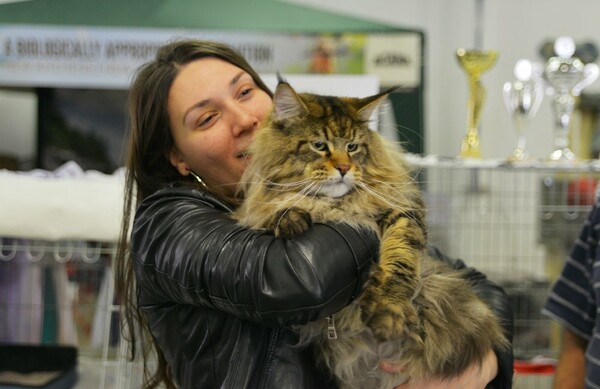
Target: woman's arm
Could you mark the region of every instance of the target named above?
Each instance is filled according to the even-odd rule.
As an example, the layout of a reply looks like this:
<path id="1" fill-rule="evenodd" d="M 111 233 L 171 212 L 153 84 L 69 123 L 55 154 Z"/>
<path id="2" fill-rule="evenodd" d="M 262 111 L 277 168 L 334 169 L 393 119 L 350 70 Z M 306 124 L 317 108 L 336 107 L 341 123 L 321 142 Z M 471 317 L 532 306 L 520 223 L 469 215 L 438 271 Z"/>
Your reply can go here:
<path id="1" fill-rule="evenodd" d="M 276 326 L 304 323 L 337 311 L 347 305 L 359 293 L 368 274 L 371 263 L 377 259 L 378 241 L 374 234 L 356 230 L 341 224 L 317 224 L 295 239 L 276 239 L 271 233 L 251 230 L 240 226 L 230 217 L 228 212 L 197 191 L 172 188 L 165 192 L 158 192 L 144 201 L 137 213 L 132 230 L 131 246 L 136 275 L 141 292 L 139 299 L 140 307 L 152 305 L 180 303 L 204 306 L 237 315 L 246 319 Z"/>
<path id="2" fill-rule="evenodd" d="M 472 286 L 475 292 L 481 299 L 487 303 L 500 319 L 502 328 L 507 339 L 512 343 L 514 328 L 514 324 L 512 310 L 507 296 L 503 288 L 491 281 L 482 273 L 472 268 L 467 267 L 463 261 L 446 256 L 433 246 L 429 246 L 428 249 L 431 256 L 450 264 L 453 268 L 466 271 L 465 276 Z M 514 360 L 512 348 L 505 350 L 495 350 L 498 363 L 498 373 L 494 379 L 487 387 L 491 389 L 503 389 L 512 387 L 513 371 L 513 366 Z"/>

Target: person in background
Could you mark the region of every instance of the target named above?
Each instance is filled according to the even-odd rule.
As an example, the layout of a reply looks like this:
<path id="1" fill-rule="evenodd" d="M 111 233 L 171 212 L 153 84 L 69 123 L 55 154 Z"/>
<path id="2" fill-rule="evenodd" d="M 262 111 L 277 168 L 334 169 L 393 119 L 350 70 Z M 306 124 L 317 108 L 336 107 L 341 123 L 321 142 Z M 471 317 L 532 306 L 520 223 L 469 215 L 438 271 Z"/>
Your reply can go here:
<path id="1" fill-rule="evenodd" d="M 553 387 L 557 389 L 585 389 L 600 388 L 600 305 L 600 262 L 598 246 L 600 234 L 600 202 L 597 198 L 580 232 L 579 236 L 572 247 L 560 276 L 552 288 L 542 312 L 549 317 L 559 322 L 563 328 L 562 339 Z"/>
<path id="2" fill-rule="evenodd" d="M 142 354 L 146 372 L 145 389 L 163 385 L 169 388 L 335 388 L 336 384 L 328 373 L 318 368 L 309 349 L 294 347 L 298 337 L 289 327 L 323 317 L 340 310 L 358 296 L 379 248 L 378 240 L 372 233 L 340 224 L 314 224 L 305 234 L 293 239 L 276 239 L 271 232 L 250 230 L 238 225 L 229 215 L 242 200 L 235 196 L 239 180 L 246 166 L 246 150 L 272 107 L 271 92 L 242 56 L 225 44 L 198 40 L 179 40 L 158 49 L 156 59 L 139 68 L 130 91 L 130 128 L 126 170 L 126 189 L 121 240 L 115 263 L 116 290 L 121 300 L 124 336 L 130 341 L 132 357 Z M 512 350 L 496 353 L 492 349 L 483 366 L 475 366 L 459 377 L 444 381 L 444 387 L 468 389 L 483 388 L 510 388 L 512 380 Z M 503 320 L 507 336 L 512 338 L 512 314 L 504 291 L 474 269 L 468 269 L 467 277 L 484 300 L 488 302 Z M 458 268 L 467 267 L 460 261 L 451 259 L 432 249 L 434 255 Z M 425 388 L 440 384 L 433 376 L 431 382 L 411 383 L 402 387 Z M 392 372 L 402 368 L 382 361 L 381 370 Z"/>

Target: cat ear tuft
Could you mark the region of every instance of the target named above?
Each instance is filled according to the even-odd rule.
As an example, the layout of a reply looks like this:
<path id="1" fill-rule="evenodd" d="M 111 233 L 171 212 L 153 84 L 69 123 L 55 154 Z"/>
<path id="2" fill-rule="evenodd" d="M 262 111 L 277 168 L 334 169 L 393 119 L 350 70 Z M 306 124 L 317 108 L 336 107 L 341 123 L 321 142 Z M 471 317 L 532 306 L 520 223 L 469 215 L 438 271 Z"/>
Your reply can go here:
<path id="1" fill-rule="evenodd" d="M 357 109 L 360 116 L 363 121 L 368 122 L 372 115 L 375 110 L 388 96 L 392 92 L 398 88 L 398 86 L 395 86 L 384 91 L 376 95 L 371 96 L 363 98 L 358 100 Z"/>
<path id="2" fill-rule="evenodd" d="M 307 108 L 301 98 L 289 84 L 284 81 L 280 81 L 274 93 L 273 99 L 274 109 L 274 118 L 278 120 L 299 116 L 303 113 L 307 112 Z"/>
<path id="3" fill-rule="evenodd" d="M 276 73 L 278 84 L 284 83 L 288 83 L 287 82 L 283 77 L 279 71 L 276 72 Z"/>

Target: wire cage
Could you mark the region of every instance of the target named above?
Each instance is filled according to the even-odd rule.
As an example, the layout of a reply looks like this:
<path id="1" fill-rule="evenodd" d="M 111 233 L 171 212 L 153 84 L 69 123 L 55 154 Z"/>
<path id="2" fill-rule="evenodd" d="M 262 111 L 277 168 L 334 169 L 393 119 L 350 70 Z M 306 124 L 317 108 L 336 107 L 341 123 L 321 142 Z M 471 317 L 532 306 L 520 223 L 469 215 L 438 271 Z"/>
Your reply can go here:
<path id="1" fill-rule="evenodd" d="M 111 261 L 115 251 L 114 244 L 106 242 L 74 241 L 51 241 L 6 237 L 1 237 L 0 242 L 0 328 L 0 343 L 6 345 L 37 345 L 70 346 L 77 348 L 78 387 L 110 387 L 118 365 L 116 357 L 119 343 L 117 307 L 114 303 L 114 292 Z"/>
<path id="2" fill-rule="evenodd" d="M 535 163 L 512 165 L 497 161 L 473 161 L 450 159 L 415 158 L 412 162 L 416 169 L 416 174 L 422 186 L 428 211 L 428 224 L 431 242 L 451 256 L 463 259 L 469 266 L 473 266 L 504 287 L 510 299 L 515 320 L 514 348 L 515 358 L 523 369 L 516 369 L 515 388 L 543 389 L 551 387 L 553 369 L 547 367 L 555 362 L 560 342 L 560 327 L 540 313 L 549 290 L 556 279 L 596 197 L 596 183 L 600 175 L 600 165 L 595 161 L 566 164 Z"/>
<path id="3" fill-rule="evenodd" d="M 116 253 L 116 244 L 112 242 L 84 241 L 48 241 L 1 237 L 0 242 L 0 331 L 0 344 L 19 345 L 46 345 L 75 347 L 77 351 L 77 370 L 74 388 L 79 389 L 98 388 L 102 389 L 133 388 L 142 386 L 142 365 L 140 361 L 130 361 L 127 356 L 127 342 L 122 339 L 119 324 L 119 306 L 114 291 L 114 282 L 111 263 Z"/>

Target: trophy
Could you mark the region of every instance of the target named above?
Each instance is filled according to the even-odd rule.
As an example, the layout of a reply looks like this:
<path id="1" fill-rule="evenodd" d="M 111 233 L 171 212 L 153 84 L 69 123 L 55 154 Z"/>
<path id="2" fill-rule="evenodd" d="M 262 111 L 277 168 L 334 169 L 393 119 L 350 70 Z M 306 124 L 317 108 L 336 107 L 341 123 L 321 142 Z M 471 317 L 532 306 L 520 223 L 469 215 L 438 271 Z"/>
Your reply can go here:
<path id="1" fill-rule="evenodd" d="M 467 104 L 467 130 L 461 146 L 460 156 L 464 158 L 481 158 L 481 154 L 478 127 L 482 108 L 486 93 L 485 89 L 480 81 L 481 74 L 490 68 L 495 64 L 498 55 L 497 51 L 469 50 L 459 49 L 456 54 L 460 65 L 467 75 L 469 87 L 469 96 Z"/>
<path id="2" fill-rule="evenodd" d="M 535 64 L 528 60 L 523 59 L 516 62 L 514 73 L 516 80 L 512 82 L 506 82 L 503 87 L 503 97 L 505 105 L 512 119 L 513 126 L 517 134 L 517 143 L 515 148 L 511 154 L 506 158 L 510 162 L 516 162 L 528 160 L 529 155 L 526 149 L 526 132 L 528 129 L 530 119 L 535 116 L 544 97 L 544 91 L 541 80 L 541 65 Z"/>
<path id="3" fill-rule="evenodd" d="M 549 58 L 544 68 L 543 76 L 549 87 L 547 91 L 552 97 L 551 107 L 554 118 L 554 150 L 547 159 L 554 161 L 572 161 L 577 158 L 569 148 L 569 126 L 571 117 L 575 107 L 575 97 L 581 93 L 582 89 L 596 80 L 599 73 L 598 66 L 590 63 L 585 65 L 579 58 L 572 56 L 575 52 L 575 43 L 570 37 L 559 37 L 554 44 L 554 50 L 555 56 Z"/>

